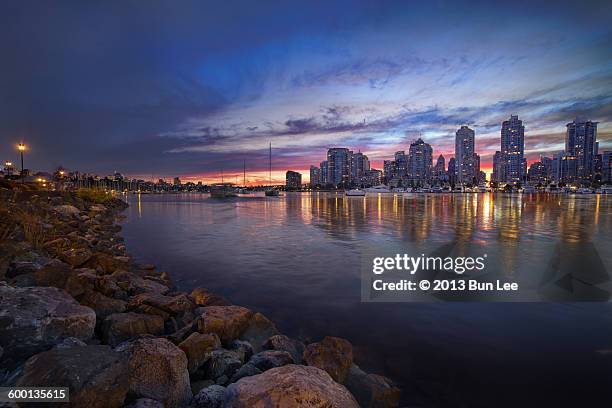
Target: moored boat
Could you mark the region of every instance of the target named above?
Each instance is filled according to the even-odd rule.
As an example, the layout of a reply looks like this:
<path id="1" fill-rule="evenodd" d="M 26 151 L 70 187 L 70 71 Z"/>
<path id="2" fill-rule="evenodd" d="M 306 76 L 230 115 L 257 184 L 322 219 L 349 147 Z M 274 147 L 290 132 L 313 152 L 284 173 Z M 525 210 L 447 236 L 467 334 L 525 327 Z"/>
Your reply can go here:
<path id="1" fill-rule="evenodd" d="M 359 189 L 350 189 L 352 190 L 347 190 L 345 193 L 346 196 L 365 196 L 366 194 L 367 193 L 363 190 Z"/>
<path id="2" fill-rule="evenodd" d="M 236 191 L 232 183 L 215 183 L 211 185 L 210 193 L 212 198 L 224 198 L 235 197 L 237 196 Z"/>

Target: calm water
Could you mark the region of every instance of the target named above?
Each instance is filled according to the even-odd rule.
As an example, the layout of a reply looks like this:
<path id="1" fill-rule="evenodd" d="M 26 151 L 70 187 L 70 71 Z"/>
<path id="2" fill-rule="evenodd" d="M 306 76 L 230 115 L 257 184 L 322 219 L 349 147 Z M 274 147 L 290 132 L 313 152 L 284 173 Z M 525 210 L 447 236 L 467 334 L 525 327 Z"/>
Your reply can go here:
<path id="1" fill-rule="evenodd" d="M 421 250 L 453 243 L 460 253 L 487 250 L 491 255 L 490 263 L 507 275 L 520 274 L 538 277 L 558 259 L 575 270 L 595 271 L 604 285 L 612 268 L 612 197 L 588 197 L 452 194 L 373 197 L 346 197 L 329 193 L 296 193 L 277 198 L 253 197 L 214 201 L 205 195 L 132 195 L 123 231 L 130 253 L 138 260 L 155 263 L 170 273 L 180 290 L 203 285 L 236 303 L 261 311 L 275 321 L 282 331 L 294 337 L 317 340 L 327 334 L 348 338 L 354 345 L 357 362 L 368 370 L 384 373 L 403 385 L 405 402 L 414 406 L 555 406 L 612 401 L 612 308 L 609 302 L 573 303 L 495 303 L 489 302 L 361 303 L 360 298 L 360 253 L 383 247 L 401 247 Z"/>

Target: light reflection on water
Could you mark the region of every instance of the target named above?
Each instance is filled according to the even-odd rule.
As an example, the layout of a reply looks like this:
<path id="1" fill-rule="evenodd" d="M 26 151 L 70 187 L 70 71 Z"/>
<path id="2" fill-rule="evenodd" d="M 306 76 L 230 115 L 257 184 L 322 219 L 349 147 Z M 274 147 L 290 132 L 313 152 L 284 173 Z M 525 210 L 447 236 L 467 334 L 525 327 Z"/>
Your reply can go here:
<path id="1" fill-rule="evenodd" d="M 553 391 L 565 381 L 594 395 L 605 385 L 597 370 L 610 370 L 610 358 L 595 352 L 599 349 L 612 349 L 612 309 L 608 303 L 549 304 L 545 303 L 400 303 L 384 304 L 360 303 L 359 256 L 366 249 L 396 245 L 418 248 L 455 242 L 460 250 L 483 246 L 498 254 L 493 263 L 508 276 L 519 273 L 540 273 L 553 258 L 586 245 L 598 254 L 608 272 L 612 258 L 612 197 L 588 196 L 481 194 L 416 194 L 351 197 L 328 193 L 296 193 L 277 198 L 249 197 L 218 201 L 199 194 L 132 196 L 124 231 L 128 248 L 137 259 L 158 264 L 170 272 L 179 288 L 187 290 L 197 285 L 206 286 L 235 302 L 262 311 L 290 335 L 316 339 L 326 334 L 342 336 L 354 342 L 360 363 L 374 370 L 382 371 L 402 382 L 412 397 L 447 405 L 480 405 L 522 403 L 527 396 L 517 391 L 497 400 L 508 380 L 517 384 L 538 381 L 549 402 Z M 463 388 L 471 380 L 484 381 L 487 390 L 477 394 Z M 586 371 L 576 385 L 574 370 Z M 573 400 L 565 394 L 559 403 Z"/>

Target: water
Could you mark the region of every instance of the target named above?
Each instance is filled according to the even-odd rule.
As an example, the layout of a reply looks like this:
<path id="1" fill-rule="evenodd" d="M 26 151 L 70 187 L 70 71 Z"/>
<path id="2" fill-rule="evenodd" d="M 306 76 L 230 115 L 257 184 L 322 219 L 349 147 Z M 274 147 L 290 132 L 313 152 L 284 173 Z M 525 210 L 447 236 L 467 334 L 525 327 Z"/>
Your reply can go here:
<path id="1" fill-rule="evenodd" d="M 493 406 L 569 406 L 612 401 L 612 308 L 608 302 L 556 303 L 445 302 L 409 303 L 361 303 L 360 290 L 360 254 L 373 248 L 401 246 L 418 250 L 454 243 L 461 253 L 484 249 L 492 254 L 491 265 L 506 274 L 540 275 L 556 259 L 562 259 L 572 267 L 605 274 L 612 270 L 612 197 L 588 196 L 457 194 L 351 197 L 327 193 L 293 193 L 276 199 L 256 196 L 217 201 L 201 194 L 128 196 L 130 203 L 123 231 L 129 251 L 138 261 L 153 262 L 170 273 L 179 289 L 186 290 L 203 285 L 236 303 L 260 311 L 274 320 L 284 334 L 315 341 L 328 334 L 347 338 L 354 344 L 357 363 L 368 370 L 388 375 L 403 386 L 405 403 L 420 406 L 484 407 Z"/>

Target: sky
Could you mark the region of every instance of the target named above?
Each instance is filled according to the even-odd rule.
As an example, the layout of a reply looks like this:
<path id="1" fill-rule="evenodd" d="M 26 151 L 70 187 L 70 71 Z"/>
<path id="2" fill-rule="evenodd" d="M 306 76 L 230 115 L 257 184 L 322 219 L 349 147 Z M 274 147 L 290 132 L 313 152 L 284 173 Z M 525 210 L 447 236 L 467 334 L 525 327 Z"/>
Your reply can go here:
<path id="1" fill-rule="evenodd" d="M 516 113 L 526 126 L 525 149 L 529 161 L 563 150 L 565 125 L 577 116 L 599 122 L 600 150 L 612 150 L 612 8 L 610 1 L 426 1 L 308 1 L 186 1 L 112 1 L 95 3 L 78 1 L 2 1 L 0 9 L 0 159 L 17 161 L 16 142 L 27 143 L 26 168 L 49 171 L 58 166 L 105 175 L 117 171 L 132 177 L 150 179 L 180 177 L 185 180 L 210 182 L 242 177 L 244 164 L 251 185 L 267 181 L 269 142 L 273 148 L 273 179 L 283 181 L 285 170 L 298 170 L 308 179 L 308 166 L 324 161 L 328 147 L 345 147 L 368 154 L 374 169 L 419 137 L 433 146 L 434 159 L 441 153 L 448 159 L 453 155 L 455 130 L 466 124 L 476 131 L 476 146 L 484 170 L 489 172 L 494 151 L 499 149 L 501 122 Z"/>

